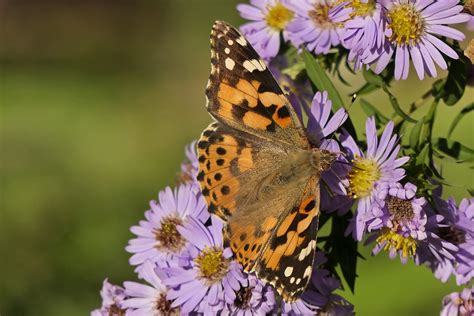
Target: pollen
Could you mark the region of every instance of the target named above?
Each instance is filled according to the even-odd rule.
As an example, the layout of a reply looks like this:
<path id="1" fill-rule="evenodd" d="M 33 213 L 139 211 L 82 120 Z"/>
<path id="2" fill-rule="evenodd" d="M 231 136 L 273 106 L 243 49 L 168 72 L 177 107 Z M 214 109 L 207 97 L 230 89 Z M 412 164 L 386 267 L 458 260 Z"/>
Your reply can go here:
<path id="1" fill-rule="evenodd" d="M 174 216 L 168 216 L 161 219 L 161 228 L 154 231 L 155 234 L 155 238 L 158 242 L 155 247 L 160 250 L 166 250 L 172 252 L 177 253 L 185 246 L 185 241 L 177 229 L 177 226 L 182 224 L 182 219 L 178 217 Z"/>
<path id="2" fill-rule="evenodd" d="M 353 10 L 351 14 L 351 18 L 358 16 L 364 17 L 369 15 L 374 12 L 376 5 L 375 0 L 368 0 L 367 2 L 363 2 L 360 0 L 352 0 L 352 3 L 349 5 L 351 6 Z"/>
<path id="3" fill-rule="evenodd" d="M 223 250 L 214 248 L 207 247 L 196 257 L 195 262 L 199 267 L 200 277 L 209 283 L 212 284 L 222 279 L 226 275 L 230 268 L 230 261 L 223 256 Z"/>
<path id="4" fill-rule="evenodd" d="M 416 253 L 417 245 L 416 240 L 411 237 L 405 237 L 387 228 L 383 228 L 380 236 L 375 240 L 379 244 L 386 242 L 383 248 L 384 251 L 388 251 L 392 250 L 401 251 L 404 257 L 413 257 Z"/>
<path id="5" fill-rule="evenodd" d="M 266 18 L 267 25 L 274 29 L 278 31 L 284 30 L 295 14 L 279 2 L 277 4 L 269 9 Z"/>
<path id="6" fill-rule="evenodd" d="M 368 158 L 357 157 L 352 161 L 353 167 L 348 176 L 349 180 L 349 191 L 350 195 L 354 198 L 363 198 L 369 196 L 373 189 L 375 182 L 380 179 L 381 173 L 378 166 L 376 161 Z"/>
<path id="7" fill-rule="evenodd" d="M 388 26 L 392 31 L 392 36 L 388 39 L 392 42 L 396 42 L 399 46 L 404 45 L 416 44 L 421 38 L 425 30 L 425 23 L 420 13 L 413 4 L 408 3 L 404 4 L 401 4 L 394 7 L 388 12 L 388 16 L 390 19 Z"/>

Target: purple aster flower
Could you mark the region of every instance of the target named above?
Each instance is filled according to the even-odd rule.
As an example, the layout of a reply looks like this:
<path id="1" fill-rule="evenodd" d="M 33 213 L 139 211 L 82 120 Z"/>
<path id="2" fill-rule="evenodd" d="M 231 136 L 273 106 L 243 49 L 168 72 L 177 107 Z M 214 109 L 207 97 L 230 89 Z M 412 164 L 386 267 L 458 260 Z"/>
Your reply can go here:
<path id="1" fill-rule="evenodd" d="M 250 273 L 245 281 L 245 282 L 236 294 L 236 300 L 231 304 L 226 304 L 226 306 L 221 315 L 265 315 L 273 310 L 276 306 L 275 295 L 272 287 L 261 282 L 257 277 Z"/>
<path id="2" fill-rule="evenodd" d="M 103 286 L 100 293 L 102 298 L 102 304 L 101 308 L 96 310 L 92 311 L 91 316 L 98 316 L 121 315 L 125 315 L 126 308 L 122 305 L 124 301 L 127 297 L 123 288 L 119 286 L 109 283 L 106 278 L 103 282 Z"/>
<path id="3" fill-rule="evenodd" d="M 459 293 L 455 292 L 448 295 L 443 298 L 443 307 L 440 314 L 442 316 L 470 316 L 474 315 L 474 287 L 470 288 L 465 288 Z"/>
<path id="4" fill-rule="evenodd" d="M 138 266 L 137 271 L 140 271 L 140 266 L 147 260 L 154 262 L 167 263 L 177 259 L 186 251 L 187 245 L 186 241 L 177 228 L 186 225 L 189 218 L 197 219 L 202 222 L 206 222 L 210 216 L 207 210 L 207 206 L 205 201 L 201 195 L 197 186 L 189 184 L 182 185 L 172 191 L 169 187 L 159 193 L 159 201 L 151 201 L 150 204 L 151 209 L 144 213 L 146 220 L 140 221 L 139 225 L 131 227 L 131 232 L 135 234 L 137 238 L 131 239 L 125 250 L 133 254 L 130 260 L 130 264 Z"/>
<path id="5" fill-rule="evenodd" d="M 155 271 L 155 264 L 148 260 L 143 264 L 142 273 L 143 278 L 149 285 L 129 281 L 124 282 L 125 292 L 128 297 L 123 302 L 123 307 L 128 308 L 127 312 L 127 316 L 165 315 L 179 315 L 179 311 L 177 308 L 171 307 L 171 302 L 166 297 L 167 289 L 163 284 L 161 280 Z"/>
<path id="6" fill-rule="evenodd" d="M 354 315 L 353 307 L 350 303 L 340 296 L 333 293 L 336 290 L 341 288 L 341 284 L 339 280 L 331 276 L 330 275 L 329 271 L 318 267 L 328 261 L 323 252 L 316 252 L 314 266 L 311 278 L 310 283 L 304 293 L 295 302 L 291 303 L 282 302 L 282 312 L 286 315 L 313 315 L 317 314 L 328 315 Z"/>
<path id="7" fill-rule="evenodd" d="M 471 281 L 474 276 L 474 198 L 467 199 L 463 199 L 458 208 L 453 198 L 446 201 L 441 200 L 440 196 L 435 196 L 435 200 L 437 205 L 437 209 L 444 218 L 441 226 L 438 231 L 439 236 L 444 240 L 453 244 L 458 248 L 454 260 L 445 259 L 439 262 L 435 262 L 432 266 L 435 271 L 435 276 L 445 282 L 452 275 L 456 276 L 457 285 L 465 284 Z"/>
<path id="8" fill-rule="evenodd" d="M 379 56 L 383 48 L 386 39 L 385 35 L 386 29 L 386 20 L 384 17 L 384 11 L 382 5 L 374 0 L 352 0 L 348 6 L 352 8 L 351 19 L 347 21 L 344 26 L 344 33 L 342 39 L 343 46 L 349 50 L 348 60 L 355 62 L 355 69 L 359 70 L 363 64 L 370 64 Z"/>
<path id="9" fill-rule="evenodd" d="M 237 8 L 243 18 L 252 21 L 241 26 L 241 30 L 257 52 L 262 58 L 268 60 L 277 55 L 280 48 L 280 34 L 283 30 L 283 36 L 286 40 L 287 35 L 285 28 L 292 19 L 295 14 L 286 7 L 285 1 L 273 0 L 250 0 L 251 5 L 243 4 L 239 4 Z"/>
<path id="10" fill-rule="evenodd" d="M 199 164 L 196 149 L 196 141 L 193 141 L 192 143 L 186 146 L 185 151 L 186 159 L 181 165 L 181 171 L 178 179 L 178 183 L 183 184 L 197 182 L 196 178 L 198 173 L 198 168 Z"/>
<path id="11" fill-rule="evenodd" d="M 308 50 L 318 54 L 327 54 L 331 48 L 340 44 L 342 35 L 344 30 L 343 27 L 344 23 L 350 16 L 352 9 L 345 6 L 347 2 L 340 3 L 338 0 L 322 0 L 318 1 L 308 0 L 296 1 L 288 2 L 287 6 L 296 13 L 295 18 L 287 25 L 288 37 L 295 47 L 299 47 L 304 44 Z"/>
<path id="12" fill-rule="evenodd" d="M 387 40 L 381 53 L 377 60 L 376 73 L 380 73 L 390 62 L 391 58 L 395 53 L 395 80 L 408 78 L 410 58 L 418 76 L 422 80 L 427 72 L 432 78 L 437 76 L 436 64 L 443 69 L 447 69 L 447 64 L 441 53 L 453 59 L 460 58 L 453 49 L 435 35 L 441 36 L 461 42 L 465 37 L 463 33 L 447 25 L 466 22 L 470 19 L 468 14 L 460 13 L 463 9 L 458 0 L 445 0 L 441 1 L 429 0 L 381 0 L 380 2 L 387 11 L 386 15 L 388 22 L 386 33 Z"/>
<path id="13" fill-rule="evenodd" d="M 224 303 L 234 303 L 236 295 L 245 279 L 240 265 L 232 259 L 232 252 L 230 248 L 224 248 L 222 231 L 223 225 L 222 221 L 213 215 L 209 226 L 204 226 L 200 221 L 190 218 L 188 225 L 178 227 L 178 231 L 190 244 L 190 265 L 186 267 L 179 266 L 162 269 L 169 275 L 163 281 L 170 289 L 167 298 L 173 300 L 172 307 L 180 306 L 183 313 L 196 312 L 213 313 L 224 308 Z"/>
<path id="14" fill-rule="evenodd" d="M 365 154 L 361 151 L 352 137 L 346 132 L 341 136 L 342 144 L 346 149 L 351 159 L 352 167 L 344 182 L 347 191 L 347 195 L 357 200 L 357 213 L 350 225 L 349 230 L 352 230 L 355 240 L 361 240 L 367 226 L 367 222 L 374 218 L 373 207 L 378 195 L 377 186 L 386 183 L 395 183 L 402 179 L 406 172 L 401 168 L 410 158 L 406 157 L 397 158 L 400 148 L 397 135 L 393 135 L 394 124 L 390 121 L 385 128 L 380 140 L 378 140 L 374 117 L 369 117 L 366 122 L 367 153 Z"/>
<path id="15" fill-rule="evenodd" d="M 373 251 L 374 256 L 382 250 L 388 251 L 392 259 L 398 254 L 403 264 L 406 264 L 408 258 L 413 258 L 416 254 L 417 246 L 419 242 L 427 239 L 426 226 L 428 221 L 428 217 L 424 209 L 426 202 L 425 198 L 416 198 L 417 187 L 409 182 L 404 185 L 397 183 L 380 183 L 378 190 L 378 197 L 377 201 L 374 205 L 372 212 L 376 217 L 368 223 L 368 231 L 381 229 L 377 234 L 368 239 L 369 242 L 376 238 L 376 245 Z"/>

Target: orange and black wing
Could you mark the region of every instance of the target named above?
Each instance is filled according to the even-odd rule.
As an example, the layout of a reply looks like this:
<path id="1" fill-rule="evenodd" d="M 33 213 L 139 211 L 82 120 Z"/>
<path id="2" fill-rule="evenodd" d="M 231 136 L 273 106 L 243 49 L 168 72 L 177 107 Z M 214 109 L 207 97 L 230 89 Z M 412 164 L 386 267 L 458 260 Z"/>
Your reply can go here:
<path id="1" fill-rule="evenodd" d="M 227 240 L 237 259 L 247 272 L 255 272 L 260 278 L 273 284 L 286 301 L 292 302 L 304 291 L 311 275 L 316 243 L 317 222 L 319 210 L 319 179 L 308 172 L 291 173 L 292 168 L 302 168 L 296 160 L 293 167 L 294 153 L 308 151 L 310 146 L 301 123 L 275 79 L 265 64 L 243 36 L 234 28 L 223 22 L 214 23 L 211 35 L 211 74 L 206 91 L 208 112 L 217 120 L 203 132 L 197 145 L 199 165 L 198 181 L 211 211 L 227 222 L 226 231 Z"/>

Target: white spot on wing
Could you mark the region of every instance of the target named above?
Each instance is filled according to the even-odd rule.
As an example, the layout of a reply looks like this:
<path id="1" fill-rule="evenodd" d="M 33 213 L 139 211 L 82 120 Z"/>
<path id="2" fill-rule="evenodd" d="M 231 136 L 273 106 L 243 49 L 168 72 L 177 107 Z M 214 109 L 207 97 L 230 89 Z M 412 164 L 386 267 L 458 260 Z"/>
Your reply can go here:
<path id="1" fill-rule="evenodd" d="M 234 70 L 233 69 L 235 65 L 235 62 L 230 58 L 226 58 L 225 63 L 226 68 L 230 70 Z"/>
<path id="2" fill-rule="evenodd" d="M 295 278 L 293 277 L 290 278 L 290 283 L 293 284 L 295 282 Z"/>
<path id="3" fill-rule="evenodd" d="M 236 38 L 236 42 L 242 46 L 246 46 L 247 44 L 247 43 L 246 39 L 242 36 L 240 36 L 237 40 Z"/>
<path id="4" fill-rule="evenodd" d="M 289 266 L 287 267 L 286 268 L 284 272 L 284 274 L 287 278 L 288 277 L 292 274 L 293 270 L 293 267 Z"/>
<path id="5" fill-rule="evenodd" d="M 310 266 L 308 266 L 305 271 L 303 277 L 305 278 L 309 278 L 309 275 L 310 277 L 312 271 L 312 267 Z"/>
<path id="6" fill-rule="evenodd" d="M 300 284 L 301 280 L 301 278 L 297 278 L 299 279 L 296 279 L 296 285 Z"/>
<path id="7" fill-rule="evenodd" d="M 253 72 L 254 70 L 263 71 L 267 68 L 266 67 L 265 63 L 261 60 L 254 59 L 252 60 L 246 60 L 243 64 L 244 68 L 250 72 Z"/>
<path id="8" fill-rule="evenodd" d="M 228 41 L 228 45 L 233 45 L 234 41 L 233 43 L 233 40 L 229 39 Z"/>
<path id="9" fill-rule="evenodd" d="M 229 48 L 225 48 L 224 51 L 227 55 L 228 54 L 230 53 L 230 49 Z"/>

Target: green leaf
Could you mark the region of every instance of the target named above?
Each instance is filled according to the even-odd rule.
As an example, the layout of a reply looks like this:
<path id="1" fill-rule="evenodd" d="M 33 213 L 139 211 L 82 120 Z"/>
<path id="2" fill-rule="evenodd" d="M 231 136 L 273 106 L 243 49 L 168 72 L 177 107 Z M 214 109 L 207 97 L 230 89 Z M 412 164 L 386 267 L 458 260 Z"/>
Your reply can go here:
<path id="1" fill-rule="evenodd" d="M 412 118 L 402 110 L 399 104 L 397 99 L 394 95 L 389 92 L 388 93 L 389 99 L 392 106 L 396 113 L 400 116 L 405 120 L 412 123 L 417 123 L 417 120 L 416 120 Z"/>
<path id="2" fill-rule="evenodd" d="M 365 83 L 363 86 L 353 93 L 352 92 L 351 96 L 355 94 L 359 95 L 359 96 L 371 93 L 371 92 L 376 90 L 380 88 L 370 83 Z"/>
<path id="3" fill-rule="evenodd" d="M 474 150 L 456 141 L 454 141 L 444 138 L 438 138 L 433 146 L 442 153 L 450 157 L 455 159 L 460 162 L 470 162 L 474 161 Z"/>
<path id="4" fill-rule="evenodd" d="M 451 124 L 451 125 L 448 132 L 448 138 L 450 138 L 452 133 L 457 125 L 464 116 L 465 115 L 470 112 L 474 110 L 474 102 L 473 102 L 462 109 L 461 111 L 455 118 Z"/>
<path id="5" fill-rule="evenodd" d="M 424 122 L 423 120 L 419 120 L 415 125 L 412 130 L 410 134 L 409 143 L 411 148 L 414 149 L 415 149 L 419 148 L 420 142 L 420 136 Z"/>
<path id="6" fill-rule="evenodd" d="M 361 100 L 360 98 L 360 104 L 367 116 L 375 116 L 377 123 L 384 124 L 386 124 L 389 120 L 389 118 L 388 118 L 381 113 L 378 109 L 366 100 L 362 98 Z"/>
<path id="7" fill-rule="evenodd" d="M 448 68 L 449 73 L 443 88 L 443 100 L 446 104 L 451 106 L 457 103 L 464 93 L 467 81 L 468 73 L 470 65 L 468 58 L 463 55 L 462 51 L 460 51 L 460 58 L 456 60 L 452 60 Z"/>
<path id="8" fill-rule="evenodd" d="M 327 75 L 323 67 L 318 60 L 315 59 L 311 53 L 304 49 L 302 55 L 306 66 L 306 70 L 308 75 L 312 82 L 320 92 L 321 91 L 327 90 L 330 99 L 335 107 L 334 109 L 339 109 L 340 107 L 344 107 L 344 103 L 341 97 L 330 79 Z"/>
<path id="9" fill-rule="evenodd" d="M 428 159 L 429 151 L 429 144 L 425 144 L 425 145 L 418 155 L 416 156 L 416 160 L 415 165 L 419 166 L 424 164 Z"/>
<path id="10" fill-rule="evenodd" d="M 385 85 L 385 83 L 383 79 L 379 76 L 375 74 L 372 70 L 368 69 L 364 69 L 363 72 L 363 77 L 365 78 L 366 82 L 373 85 L 373 86 L 380 87 L 384 87 Z"/>

